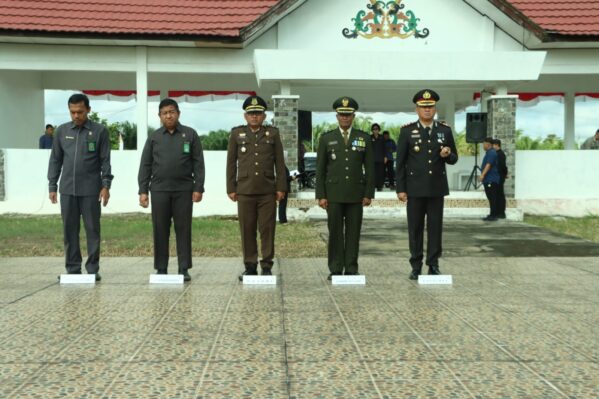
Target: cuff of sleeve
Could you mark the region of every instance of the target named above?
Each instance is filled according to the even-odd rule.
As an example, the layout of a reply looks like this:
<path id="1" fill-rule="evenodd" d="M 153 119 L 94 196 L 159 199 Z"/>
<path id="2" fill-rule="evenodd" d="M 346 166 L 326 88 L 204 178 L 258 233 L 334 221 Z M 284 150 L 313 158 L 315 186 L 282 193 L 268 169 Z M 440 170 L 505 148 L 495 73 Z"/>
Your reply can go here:
<path id="1" fill-rule="evenodd" d="M 49 192 L 55 192 L 59 191 L 56 189 L 58 188 L 57 185 L 50 185 L 49 188 Z"/>
<path id="2" fill-rule="evenodd" d="M 109 180 L 103 180 L 102 183 L 102 187 L 105 188 L 110 189 L 111 187 L 111 181 Z"/>

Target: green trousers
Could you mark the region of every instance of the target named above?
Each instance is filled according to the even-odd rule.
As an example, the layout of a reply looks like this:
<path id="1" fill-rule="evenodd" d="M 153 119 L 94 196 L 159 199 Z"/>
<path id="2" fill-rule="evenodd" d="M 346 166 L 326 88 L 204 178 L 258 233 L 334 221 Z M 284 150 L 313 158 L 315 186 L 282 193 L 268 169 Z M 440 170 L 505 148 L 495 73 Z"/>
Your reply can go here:
<path id="1" fill-rule="evenodd" d="M 328 265 L 331 273 L 336 274 L 342 274 L 342 272 L 349 274 L 353 274 L 358 272 L 358 263 L 359 243 L 363 213 L 363 208 L 362 203 L 333 203 L 329 202 L 327 211 L 328 219 L 329 240 L 328 245 Z"/>

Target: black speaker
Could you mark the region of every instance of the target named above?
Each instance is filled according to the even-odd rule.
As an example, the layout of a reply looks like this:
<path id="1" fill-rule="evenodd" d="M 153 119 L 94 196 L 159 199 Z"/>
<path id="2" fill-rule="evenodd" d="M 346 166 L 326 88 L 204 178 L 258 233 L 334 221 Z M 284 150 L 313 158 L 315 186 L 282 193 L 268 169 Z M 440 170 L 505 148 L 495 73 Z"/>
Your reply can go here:
<path id="1" fill-rule="evenodd" d="M 310 142 L 312 135 L 312 112 L 308 111 L 298 110 L 298 135 L 299 141 L 306 141 Z"/>
<path id="2" fill-rule="evenodd" d="M 466 142 L 471 143 L 478 143 L 483 142 L 487 135 L 487 113 L 467 113 L 466 118 Z"/>

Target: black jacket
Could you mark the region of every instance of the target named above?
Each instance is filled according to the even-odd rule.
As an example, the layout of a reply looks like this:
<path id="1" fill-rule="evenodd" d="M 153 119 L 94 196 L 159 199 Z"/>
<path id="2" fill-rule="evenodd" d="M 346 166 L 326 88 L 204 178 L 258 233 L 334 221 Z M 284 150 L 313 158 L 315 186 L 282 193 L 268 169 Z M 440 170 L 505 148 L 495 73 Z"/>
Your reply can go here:
<path id="1" fill-rule="evenodd" d="M 506 156 L 504 152 L 500 149 L 496 151 L 498 158 L 498 170 L 500 175 L 501 181 L 505 180 L 508 174 L 508 170 L 506 162 Z"/>
<path id="2" fill-rule="evenodd" d="M 59 176 L 60 178 L 60 193 L 65 195 L 84 196 L 98 195 L 103 187 L 110 188 L 113 177 L 111 173 L 110 154 L 111 147 L 108 130 L 101 124 L 87 120 L 80 128 L 72 122 L 62 124 L 57 128 L 53 141 L 48 170 L 49 192 L 57 192 Z"/>
<path id="3" fill-rule="evenodd" d="M 407 192 L 408 197 L 436 197 L 448 195 L 449 191 L 445 163 L 452 165 L 458 161 L 458 155 L 450 126 L 434 121 L 430 138 L 424 128 L 418 121 L 401 127 L 397 148 L 397 177 L 396 192 Z M 451 148 L 451 155 L 445 159 L 440 156 L 440 150 L 443 145 Z"/>

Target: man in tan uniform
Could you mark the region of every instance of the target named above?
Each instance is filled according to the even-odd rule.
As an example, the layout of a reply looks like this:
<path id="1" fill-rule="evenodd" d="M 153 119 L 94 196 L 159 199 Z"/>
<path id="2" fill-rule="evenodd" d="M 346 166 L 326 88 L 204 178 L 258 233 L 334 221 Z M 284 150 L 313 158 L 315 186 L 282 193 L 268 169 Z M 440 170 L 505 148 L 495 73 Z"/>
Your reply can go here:
<path id="1" fill-rule="evenodd" d="M 239 278 L 243 280 L 243 275 L 257 275 L 258 256 L 257 237 L 257 229 L 260 233 L 262 259 L 260 261 L 262 275 L 270 275 L 273 263 L 276 219 L 276 201 L 282 200 L 286 194 L 286 178 L 283 148 L 278 129 L 263 126 L 267 104 L 263 99 L 257 96 L 250 96 L 243 104 L 247 125 L 234 128 L 231 133 L 228 144 L 227 165 L 227 192 L 230 199 L 238 203 L 238 217 L 240 226 L 242 247 L 245 270 Z"/>

